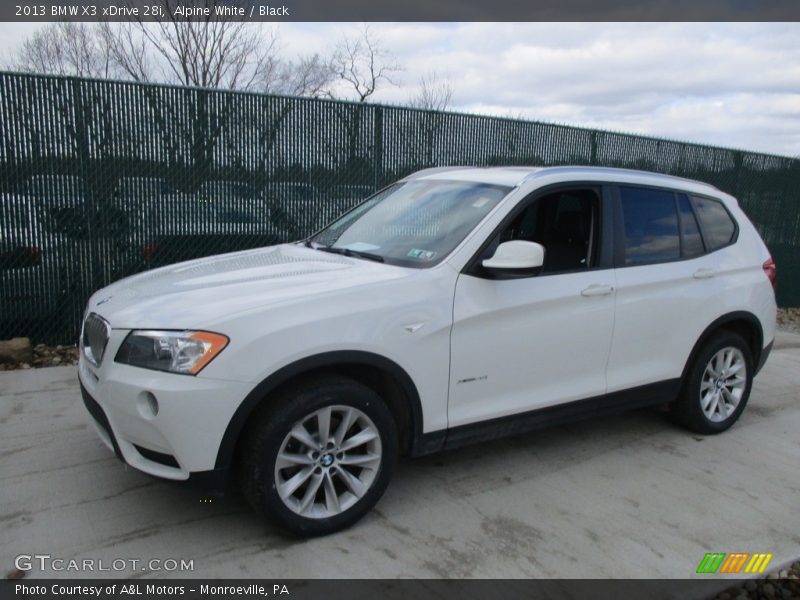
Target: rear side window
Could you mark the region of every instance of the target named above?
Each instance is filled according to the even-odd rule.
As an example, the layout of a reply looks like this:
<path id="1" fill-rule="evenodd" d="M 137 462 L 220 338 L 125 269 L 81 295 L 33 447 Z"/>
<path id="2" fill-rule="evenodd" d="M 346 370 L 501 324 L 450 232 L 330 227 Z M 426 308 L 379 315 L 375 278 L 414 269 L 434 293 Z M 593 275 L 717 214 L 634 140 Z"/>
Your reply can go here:
<path id="1" fill-rule="evenodd" d="M 637 265 L 680 259 L 680 240 L 678 216 L 676 208 L 675 196 L 672 192 L 652 189 L 631 187 L 620 187 L 620 195 L 623 217 L 625 252 L 625 265 Z"/>
<path id="2" fill-rule="evenodd" d="M 693 211 L 688 197 L 683 194 L 678 194 L 678 206 L 681 230 L 681 254 L 683 258 L 692 258 L 704 254 L 704 246 L 696 218 Z"/>
<path id="3" fill-rule="evenodd" d="M 698 197 L 692 197 L 692 202 L 701 225 L 706 245 L 709 251 L 715 250 L 731 243 L 735 237 L 736 226 L 732 218 L 721 202 L 713 199 Z"/>

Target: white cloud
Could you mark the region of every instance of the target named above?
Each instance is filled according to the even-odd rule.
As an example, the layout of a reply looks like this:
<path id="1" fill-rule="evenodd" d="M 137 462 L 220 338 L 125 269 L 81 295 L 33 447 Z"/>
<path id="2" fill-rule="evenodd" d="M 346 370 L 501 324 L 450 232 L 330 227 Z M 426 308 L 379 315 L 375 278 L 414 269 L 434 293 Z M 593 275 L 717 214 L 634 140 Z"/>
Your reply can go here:
<path id="1" fill-rule="evenodd" d="M 477 24 L 462 24 L 449 32 L 446 47 L 435 53 L 412 52 L 401 58 L 409 66 L 406 76 L 411 82 L 428 68 L 448 71 L 453 77 L 457 109 L 483 113 L 516 116 L 680 138 L 719 145 L 727 145 L 789 155 L 800 155 L 800 46 L 795 42 L 800 36 L 799 24 L 616 24 L 594 23 L 568 24 Z M 398 102 L 406 90 L 384 90 L 384 97 Z M 412 39 L 415 25 L 409 25 L 405 35 Z"/>

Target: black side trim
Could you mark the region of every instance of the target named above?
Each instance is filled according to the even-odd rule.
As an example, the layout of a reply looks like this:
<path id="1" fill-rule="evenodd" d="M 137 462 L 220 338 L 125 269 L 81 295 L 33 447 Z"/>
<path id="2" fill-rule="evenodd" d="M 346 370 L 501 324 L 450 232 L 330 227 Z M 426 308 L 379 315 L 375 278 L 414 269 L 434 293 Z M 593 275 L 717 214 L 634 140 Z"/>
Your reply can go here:
<path id="1" fill-rule="evenodd" d="M 415 452 L 411 453 L 412 458 L 431 454 L 441 451 L 445 448 L 448 434 L 448 430 L 445 429 L 422 434 L 415 446 Z"/>
<path id="2" fill-rule="evenodd" d="M 161 482 L 183 488 L 189 488 L 205 494 L 217 496 L 223 496 L 234 489 L 228 470 L 215 470 L 191 472 L 188 479 L 184 480 L 175 480 L 162 477 L 141 471 L 141 473 Z"/>
<path id="3" fill-rule="evenodd" d="M 773 348 L 774 340 L 762 349 L 755 371 L 754 376 L 758 374 L 766 362 Z"/>
<path id="4" fill-rule="evenodd" d="M 411 421 L 411 442 L 410 455 L 418 454 L 417 448 L 422 436 L 422 410 L 419 395 L 415 385 L 407 373 L 397 364 L 383 356 L 361 351 L 334 351 L 305 358 L 280 369 L 261 382 L 251 391 L 240 405 L 229 422 L 219 448 L 215 466 L 216 470 L 229 469 L 232 463 L 236 444 L 248 418 L 262 400 L 281 385 L 296 376 L 315 369 L 330 367 L 334 368 L 338 365 L 353 364 L 375 367 L 391 375 L 401 387 L 409 401 L 409 409 Z"/>
<path id="5" fill-rule="evenodd" d="M 753 360 L 756 365 L 763 364 L 761 360 L 763 353 L 763 330 L 760 321 L 754 314 L 744 311 L 735 311 L 726 314 L 714 320 L 703 332 L 698 339 L 690 354 L 683 371 L 681 379 L 685 378 L 697 354 L 705 344 L 708 339 L 714 332 L 727 323 L 739 320 L 744 320 L 754 326 L 756 333 L 756 339 L 753 340 L 755 349 Z"/>
<path id="6" fill-rule="evenodd" d="M 119 459 L 124 461 L 122 454 L 106 416 L 101 406 L 96 402 L 85 388 L 81 382 L 80 384 L 81 392 L 83 401 L 88 411 L 97 423 L 108 435 L 112 443 L 115 453 Z"/>
<path id="7" fill-rule="evenodd" d="M 430 453 L 441 449 L 450 449 L 476 443 L 523 433 L 550 426 L 623 412 L 631 409 L 652 406 L 672 402 L 677 397 L 681 383 L 681 379 L 671 379 L 660 382 L 600 396 L 472 424 L 456 427 L 447 431 L 445 440 L 444 432 L 436 432 L 424 435 L 425 443 L 420 444 L 420 448 L 431 448 Z"/>
<path id="8" fill-rule="evenodd" d="M 145 458 L 151 461 L 162 465 L 176 468 L 180 468 L 180 467 L 176 459 L 172 455 L 159 452 L 139 446 L 140 445 L 133 444 L 135 449 Z"/>
<path id="9" fill-rule="evenodd" d="M 174 483 L 182 484 L 206 492 L 217 495 L 224 495 L 230 488 L 231 482 L 229 476 L 229 471 L 226 469 L 215 469 L 213 470 L 191 472 L 188 480 Z"/>

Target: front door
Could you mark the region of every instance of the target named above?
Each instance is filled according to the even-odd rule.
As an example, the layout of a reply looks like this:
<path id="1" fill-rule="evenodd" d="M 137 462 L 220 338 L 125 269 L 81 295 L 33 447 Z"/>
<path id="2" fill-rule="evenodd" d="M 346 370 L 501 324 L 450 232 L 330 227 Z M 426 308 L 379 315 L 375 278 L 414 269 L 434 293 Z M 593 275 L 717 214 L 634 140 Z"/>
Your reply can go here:
<path id="1" fill-rule="evenodd" d="M 615 294 L 614 270 L 610 266 L 610 244 L 603 244 L 600 232 L 610 232 L 610 222 L 603 226 L 601 188 L 558 189 L 522 201 L 474 263 L 457 280 L 454 305 L 454 322 L 451 335 L 451 363 L 448 419 L 450 428 L 604 394 L 606 390 L 606 367 L 612 338 Z M 499 243 L 515 239 L 535 241 L 545 246 L 545 263 L 540 273 L 512 279 L 496 279 L 480 266 L 480 261 L 491 256 Z"/>

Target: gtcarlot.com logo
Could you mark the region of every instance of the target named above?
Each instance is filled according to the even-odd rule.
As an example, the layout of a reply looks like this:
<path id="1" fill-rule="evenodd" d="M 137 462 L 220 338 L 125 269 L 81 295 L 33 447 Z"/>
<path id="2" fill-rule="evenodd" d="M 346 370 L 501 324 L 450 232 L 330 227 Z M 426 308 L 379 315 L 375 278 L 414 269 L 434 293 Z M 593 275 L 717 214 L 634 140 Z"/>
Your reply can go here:
<path id="1" fill-rule="evenodd" d="M 61 571 L 80 572 L 113 571 L 194 571 L 194 564 L 193 559 L 155 558 L 149 559 L 127 558 L 104 559 L 84 558 L 79 559 L 54 557 L 48 554 L 36 554 L 32 555 L 18 555 L 15 559 L 15 568 L 21 571 L 28 571 L 37 568 L 41 571 Z"/>
<path id="2" fill-rule="evenodd" d="M 773 557 L 773 553 L 707 553 L 701 561 L 697 568 L 696 573 L 701 574 L 736 574 L 740 573 L 753 574 L 759 574 L 764 572 Z"/>

